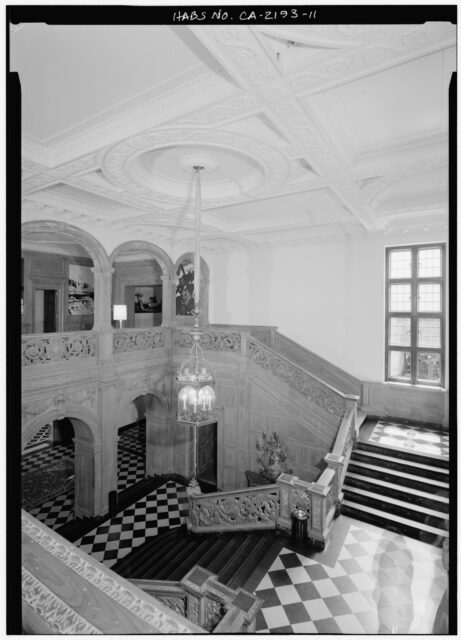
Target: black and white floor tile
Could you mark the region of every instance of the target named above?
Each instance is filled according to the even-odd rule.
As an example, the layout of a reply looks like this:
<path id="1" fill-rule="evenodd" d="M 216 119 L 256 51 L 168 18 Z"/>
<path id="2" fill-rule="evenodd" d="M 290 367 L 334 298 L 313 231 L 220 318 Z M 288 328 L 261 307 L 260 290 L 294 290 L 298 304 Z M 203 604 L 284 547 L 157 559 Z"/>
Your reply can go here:
<path id="1" fill-rule="evenodd" d="M 118 470 L 117 481 L 117 488 L 118 492 L 122 491 L 145 478 L 145 457 L 137 454 L 130 450 L 125 450 L 119 444 L 117 455 Z"/>
<path id="2" fill-rule="evenodd" d="M 258 615 L 256 629 L 257 633 L 387 634 L 420 634 L 431 633 L 436 611 L 447 585 L 447 575 L 442 565 L 440 549 L 351 519 L 346 519 L 350 524 L 343 544 L 340 548 L 335 562 L 327 564 L 322 559 L 322 552 L 311 558 L 284 548 L 274 562 L 255 590 L 256 595 L 265 601 Z"/>
<path id="3" fill-rule="evenodd" d="M 101 525 L 75 542 L 80 548 L 109 567 L 125 556 L 134 548 L 144 543 L 147 538 L 157 535 L 160 530 L 184 525 L 188 507 L 188 500 L 186 488 L 171 481 L 165 484 Z"/>
<path id="4" fill-rule="evenodd" d="M 46 446 L 47 446 L 48 440 L 49 429 L 49 425 L 47 424 L 40 429 L 29 441 L 26 445 L 24 449 L 25 452 L 29 453 L 33 450 L 37 450 Z"/>
<path id="5" fill-rule="evenodd" d="M 369 442 L 407 451 L 423 455 L 436 456 L 447 460 L 449 456 L 449 438 L 448 434 L 441 431 L 420 426 L 411 426 L 399 423 L 381 420 L 377 423 L 368 439 Z"/>
<path id="6" fill-rule="evenodd" d="M 117 480 L 117 491 L 120 492 L 145 478 L 145 428 L 141 425 L 121 433 L 117 454 L 118 473 Z M 42 448 L 36 448 L 32 451 L 26 451 L 21 460 L 22 472 L 27 473 L 43 470 L 66 461 L 72 463 L 74 459 L 74 444 L 56 444 L 52 446 L 46 442 Z M 57 528 L 74 518 L 73 510 L 74 496 L 73 490 L 65 494 L 60 495 L 32 509 L 30 513 L 51 528 Z"/>

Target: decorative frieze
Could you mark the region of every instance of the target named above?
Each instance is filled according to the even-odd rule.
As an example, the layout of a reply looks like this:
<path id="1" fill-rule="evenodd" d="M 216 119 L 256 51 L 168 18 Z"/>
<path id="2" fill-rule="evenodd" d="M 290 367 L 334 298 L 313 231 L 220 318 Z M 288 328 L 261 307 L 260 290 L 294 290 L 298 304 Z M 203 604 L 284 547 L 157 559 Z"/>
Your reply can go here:
<path id="1" fill-rule="evenodd" d="M 55 633 L 63 635 L 70 634 L 101 634 L 99 630 L 87 621 L 23 567 L 22 570 L 22 599 L 36 614 L 40 616 Z"/>
<path id="2" fill-rule="evenodd" d="M 96 335 L 92 332 L 72 332 L 68 333 L 58 333 L 28 336 L 22 339 L 22 366 L 26 366 L 54 362 L 94 357 L 96 356 Z"/>
<path id="3" fill-rule="evenodd" d="M 171 617 L 163 610 L 156 608 L 154 600 L 141 597 L 121 579 L 117 580 L 117 576 L 104 567 L 99 568 L 97 563 L 85 558 L 83 554 L 70 543 L 57 536 L 26 513 L 22 511 L 22 529 L 23 533 L 83 579 L 104 593 L 115 602 L 155 628 L 158 633 L 189 634 L 191 629 Z"/>
<path id="4" fill-rule="evenodd" d="M 241 352 L 241 334 L 237 331 L 222 331 L 202 330 L 200 338 L 200 346 L 206 350 L 210 350 L 232 352 Z M 174 333 L 174 342 L 175 346 L 184 347 L 188 348 L 192 347 L 193 341 L 190 331 L 180 329 L 176 329 Z"/>
<path id="5" fill-rule="evenodd" d="M 149 350 L 164 347 L 165 345 L 165 336 L 163 331 L 160 327 L 153 329 L 133 330 L 114 331 L 113 344 L 114 353 L 122 353 L 135 350 Z"/>
<path id="6" fill-rule="evenodd" d="M 331 388 L 312 376 L 283 356 L 276 353 L 255 339 L 250 338 L 248 345 L 249 358 L 259 366 L 269 371 L 286 382 L 313 403 L 332 414 L 338 418 L 342 418 L 345 410 L 345 399 Z"/>

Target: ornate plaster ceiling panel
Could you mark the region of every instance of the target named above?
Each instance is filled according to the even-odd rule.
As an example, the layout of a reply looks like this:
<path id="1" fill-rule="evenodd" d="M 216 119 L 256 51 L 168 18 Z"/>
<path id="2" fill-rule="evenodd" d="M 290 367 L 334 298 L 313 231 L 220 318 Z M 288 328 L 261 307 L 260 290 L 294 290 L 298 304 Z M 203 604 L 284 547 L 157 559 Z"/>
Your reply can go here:
<path id="1" fill-rule="evenodd" d="M 193 235 L 193 164 L 206 166 L 202 175 L 203 241 L 209 251 L 236 245 L 262 246 L 377 233 L 424 224 L 428 230 L 446 222 L 446 199 L 448 83 L 455 66 L 456 26 L 444 22 L 413 25 L 195 25 L 188 26 L 72 27 L 28 24 L 11 35 L 11 59 L 20 76 L 23 93 L 23 220 L 53 219 L 79 225 L 112 247 L 127 239 L 148 239 L 166 247 L 188 247 Z"/>
<path id="2" fill-rule="evenodd" d="M 44 141 L 98 114 L 104 119 L 121 108 L 126 108 L 126 104 L 156 86 L 157 93 L 163 92 L 207 70 L 200 57 L 184 43 L 174 30 L 168 26 L 88 25 L 65 26 L 38 24 L 28 24 L 13 36 L 11 46 L 11 70 L 19 71 L 22 84 L 32 99 L 25 102 L 23 112 L 23 132 L 37 140 Z M 174 55 L 166 54 L 174 49 Z M 30 56 L 35 58 L 32 66 Z"/>
<path id="3" fill-rule="evenodd" d="M 411 139 L 415 136 L 422 136 L 437 132 L 445 131 L 447 127 L 446 114 L 442 109 L 442 92 L 447 93 L 449 76 L 442 78 L 443 64 L 443 54 L 438 52 L 350 83 L 323 93 L 321 97 L 315 96 L 306 99 L 307 105 L 312 106 L 320 118 L 326 102 L 340 128 L 340 134 L 349 140 L 349 146 L 361 153 L 380 145 L 401 142 L 407 138 Z"/>

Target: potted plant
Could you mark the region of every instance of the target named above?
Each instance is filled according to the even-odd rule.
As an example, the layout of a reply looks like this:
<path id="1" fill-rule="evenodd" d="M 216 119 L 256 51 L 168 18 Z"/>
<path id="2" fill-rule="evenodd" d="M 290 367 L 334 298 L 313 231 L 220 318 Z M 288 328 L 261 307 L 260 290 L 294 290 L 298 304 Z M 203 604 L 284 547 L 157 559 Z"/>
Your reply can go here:
<path id="1" fill-rule="evenodd" d="M 268 437 L 264 432 L 262 438 L 257 440 L 256 447 L 258 451 L 257 460 L 260 466 L 259 472 L 262 477 L 272 482 L 282 473 L 290 473 L 293 471 L 287 467 L 286 458 L 287 457 L 285 448 L 281 445 L 279 436 L 276 432 L 272 432 Z"/>

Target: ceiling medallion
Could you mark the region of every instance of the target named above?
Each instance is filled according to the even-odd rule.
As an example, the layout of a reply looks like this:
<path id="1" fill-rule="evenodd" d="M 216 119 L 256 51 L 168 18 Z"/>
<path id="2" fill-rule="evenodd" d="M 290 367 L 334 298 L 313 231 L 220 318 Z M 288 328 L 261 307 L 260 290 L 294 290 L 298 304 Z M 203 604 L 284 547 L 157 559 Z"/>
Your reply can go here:
<path id="1" fill-rule="evenodd" d="M 108 179 L 139 196 L 152 197 L 164 204 L 182 206 L 190 191 L 190 172 L 192 166 L 202 166 L 207 169 L 203 176 L 204 190 L 203 203 L 204 207 L 242 201 L 242 196 L 261 197 L 275 191 L 287 181 L 290 171 L 289 160 L 279 151 L 268 144 L 256 139 L 222 130 L 184 127 L 157 129 L 130 137 L 112 147 L 106 154 L 102 164 L 103 172 Z"/>

